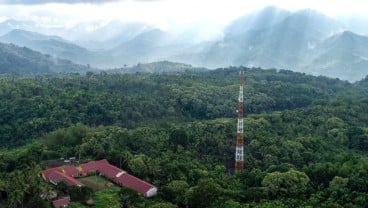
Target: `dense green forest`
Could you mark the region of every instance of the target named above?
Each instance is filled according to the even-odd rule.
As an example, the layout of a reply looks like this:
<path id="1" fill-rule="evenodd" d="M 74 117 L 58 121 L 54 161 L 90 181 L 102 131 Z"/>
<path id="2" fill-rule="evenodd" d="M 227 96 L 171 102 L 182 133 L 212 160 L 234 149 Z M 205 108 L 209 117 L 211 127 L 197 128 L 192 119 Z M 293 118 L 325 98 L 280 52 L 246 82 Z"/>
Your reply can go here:
<path id="1" fill-rule="evenodd" d="M 240 68 L 233 67 L 211 71 L 155 74 L 140 73 L 132 74 L 88 73 L 84 75 L 75 74 L 33 77 L 0 77 L 0 147 L 0 207 L 51 207 L 50 201 L 41 199 L 40 194 L 55 189 L 60 195 L 69 194 L 73 200 L 71 207 L 87 207 L 85 200 L 92 197 L 96 203 L 93 207 L 188 207 L 238 208 L 243 207 L 368 207 L 368 78 L 354 84 L 336 79 L 316 77 L 284 70 L 268 70 L 243 68 L 247 74 L 244 88 L 245 106 L 245 172 L 234 174 L 233 170 L 236 130 L 236 111 Z M 160 193 L 152 199 L 146 199 L 128 189 L 94 191 L 72 187 L 54 186 L 44 183 L 38 174 L 53 158 L 78 156 L 83 161 L 106 158 L 111 163 L 121 167 L 131 173 L 156 185 Z"/>

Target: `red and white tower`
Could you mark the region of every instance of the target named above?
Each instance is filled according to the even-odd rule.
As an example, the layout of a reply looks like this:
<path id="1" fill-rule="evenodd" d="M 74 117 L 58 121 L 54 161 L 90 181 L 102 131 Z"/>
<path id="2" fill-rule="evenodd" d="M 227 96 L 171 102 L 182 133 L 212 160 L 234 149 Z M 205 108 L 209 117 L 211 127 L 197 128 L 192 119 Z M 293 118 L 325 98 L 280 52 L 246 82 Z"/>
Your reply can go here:
<path id="1" fill-rule="evenodd" d="M 237 129 L 236 147 L 235 158 L 235 171 L 238 172 L 242 172 L 244 169 L 244 137 L 243 126 L 244 128 L 243 121 L 243 90 L 244 76 L 244 72 L 242 69 L 240 72 L 240 84 L 238 102 L 238 107 L 237 114 L 238 112 Z"/>

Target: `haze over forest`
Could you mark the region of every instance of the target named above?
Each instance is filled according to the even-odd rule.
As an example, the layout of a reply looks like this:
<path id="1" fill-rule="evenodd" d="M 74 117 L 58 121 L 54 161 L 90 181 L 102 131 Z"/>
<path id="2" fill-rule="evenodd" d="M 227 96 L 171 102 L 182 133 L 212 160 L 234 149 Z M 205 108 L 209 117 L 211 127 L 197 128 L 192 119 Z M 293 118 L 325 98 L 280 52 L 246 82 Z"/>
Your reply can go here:
<path id="1" fill-rule="evenodd" d="M 66 205 L 71 208 L 263 208 L 315 207 L 352 208 L 368 207 L 368 29 L 367 6 L 364 0 L 256 0 L 74 0 L 0 0 L 0 208 L 56 208 Z"/>
<path id="2" fill-rule="evenodd" d="M 210 3 L 197 3 L 190 1 L 184 4 L 179 1 L 57 1 L 0 1 L 2 5 L 0 20 L 0 42 L 24 46 L 55 58 L 64 59 L 92 68 L 109 69 L 164 60 L 189 64 L 194 66 L 212 68 L 232 66 L 240 66 L 285 69 L 316 75 L 324 75 L 351 81 L 360 80 L 368 74 L 368 18 L 358 9 L 359 1 L 353 1 L 348 5 L 337 3 L 332 7 L 330 1 L 320 4 L 313 1 L 303 4 L 292 4 L 281 1 L 273 3 L 277 6 L 269 6 L 269 1 L 261 1 L 257 4 L 238 1 Z"/>

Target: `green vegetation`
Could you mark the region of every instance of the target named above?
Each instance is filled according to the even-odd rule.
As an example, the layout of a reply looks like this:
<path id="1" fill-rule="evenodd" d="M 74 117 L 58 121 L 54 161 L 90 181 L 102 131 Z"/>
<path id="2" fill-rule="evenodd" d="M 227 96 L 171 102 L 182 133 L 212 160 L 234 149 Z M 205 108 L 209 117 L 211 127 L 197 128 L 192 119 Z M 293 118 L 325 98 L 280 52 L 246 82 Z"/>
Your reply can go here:
<path id="1" fill-rule="evenodd" d="M 106 179 L 100 176 L 96 175 L 93 175 L 91 176 L 80 178 L 78 180 L 87 186 L 92 188 L 95 190 L 112 189 L 118 190 L 119 188 Z"/>
<path id="2" fill-rule="evenodd" d="M 92 194 L 87 190 L 79 190 L 69 187 L 58 187 L 61 195 L 66 194 L 72 196 L 72 207 L 86 207 L 86 200 L 92 197 L 95 207 L 148 207 L 346 207 L 364 207 L 368 205 L 368 159 L 367 155 L 368 139 L 368 118 L 367 79 L 355 84 L 322 77 L 315 77 L 283 70 L 279 72 L 275 70 L 246 69 L 245 102 L 246 110 L 245 125 L 246 139 L 245 156 L 246 172 L 235 175 L 231 174 L 234 159 L 238 78 L 239 67 L 205 72 L 194 72 L 154 74 L 88 74 L 88 76 L 70 75 L 30 78 L 0 78 L 1 113 L 0 130 L 1 144 L 4 149 L 0 154 L 0 204 L 16 207 L 48 207 L 48 203 L 39 199 L 38 195 L 56 187 L 42 182 L 34 173 L 31 177 L 28 172 L 38 173 L 42 167 L 37 166 L 41 161 L 63 157 L 79 156 L 84 160 L 108 158 L 109 162 L 159 187 L 158 197 L 147 199 L 128 189 L 95 189 Z M 92 181 L 101 179 L 91 176 Z"/>
<path id="3" fill-rule="evenodd" d="M 82 123 L 89 126 L 110 125 L 116 125 L 130 129 L 141 126 L 156 126 L 160 123 L 177 123 L 199 119 L 203 120 L 226 117 L 232 118 L 236 115 L 234 110 L 237 104 L 238 78 L 238 69 L 221 70 L 221 69 L 213 72 L 174 74 L 143 74 L 121 75 L 103 73 L 99 75 L 88 73 L 86 77 L 81 75 L 47 76 L 32 78 L 6 78 L 0 79 L 0 96 L 3 100 L 0 104 L 0 146 L 5 147 L 23 144 L 27 140 L 41 137 L 46 133 L 58 129 L 72 126 L 73 124 Z M 247 71 L 247 83 L 245 87 L 246 107 L 246 113 L 260 113 L 307 107 L 315 101 L 343 93 L 350 93 L 352 85 L 346 82 L 320 77 L 314 77 L 286 71 L 267 70 L 252 69 Z M 60 131 L 55 133 L 64 134 Z"/>
<path id="4" fill-rule="evenodd" d="M 174 72 L 195 71 L 205 71 L 208 69 L 204 68 L 192 67 L 191 65 L 187 64 L 174 62 L 164 61 L 159 61 L 157 62 L 149 63 L 145 63 L 143 64 L 139 63 L 136 65 L 130 66 L 126 66 L 122 68 L 118 68 L 110 70 L 108 71 L 110 72 L 125 73 L 157 73 Z"/>

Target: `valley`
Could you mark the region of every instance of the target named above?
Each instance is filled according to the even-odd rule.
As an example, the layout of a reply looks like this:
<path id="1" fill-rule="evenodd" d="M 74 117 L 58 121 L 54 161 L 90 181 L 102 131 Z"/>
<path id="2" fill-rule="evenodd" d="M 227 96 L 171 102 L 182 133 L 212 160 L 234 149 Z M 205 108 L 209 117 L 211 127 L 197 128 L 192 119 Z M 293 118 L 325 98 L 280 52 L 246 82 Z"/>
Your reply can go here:
<path id="1" fill-rule="evenodd" d="M 204 1 L 75 0 L 0 0 L 0 208 L 60 208 L 233 208 L 346 207 L 351 208 L 368 207 L 368 34 L 365 2 L 358 0 L 346 3 L 322 1 L 296 1 L 292 4 L 277 0 L 256 2 L 231 0 Z"/>

